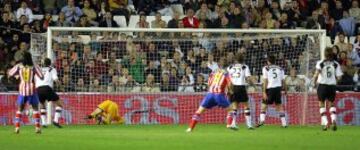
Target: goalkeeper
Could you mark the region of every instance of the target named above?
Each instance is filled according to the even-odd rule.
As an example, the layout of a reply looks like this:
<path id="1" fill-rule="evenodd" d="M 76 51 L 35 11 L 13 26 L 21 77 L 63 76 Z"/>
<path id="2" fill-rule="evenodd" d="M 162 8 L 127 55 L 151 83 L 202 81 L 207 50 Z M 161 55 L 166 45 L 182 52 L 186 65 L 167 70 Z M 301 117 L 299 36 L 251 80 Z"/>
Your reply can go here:
<path id="1" fill-rule="evenodd" d="M 96 119 L 97 123 L 100 124 L 104 124 L 119 123 L 123 123 L 123 118 L 119 116 L 118 111 L 118 105 L 114 102 L 110 100 L 106 100 L 99 104 L 98 106 L 91 114 L 87 116 L 87 119 Z"/>

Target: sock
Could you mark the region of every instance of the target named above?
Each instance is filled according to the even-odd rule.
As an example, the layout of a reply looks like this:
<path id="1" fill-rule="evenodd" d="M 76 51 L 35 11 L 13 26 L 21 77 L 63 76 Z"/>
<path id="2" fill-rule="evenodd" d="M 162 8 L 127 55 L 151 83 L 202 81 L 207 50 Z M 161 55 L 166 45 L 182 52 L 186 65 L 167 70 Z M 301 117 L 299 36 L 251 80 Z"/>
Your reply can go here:
<path id="1" fill-rule="evenodd" d="M 23 114 L 19 111 L 16 112 L 15 121 L 15 126 L 16 128 L 20 128 L 20 124 L 22 115 Z"/>
<path id="2" fill-rule="evenodd" d="M 62 108 L 57 106 L 55 109 L 54 122 L 59 123 L 59 119 L 61 116 Z"/>
<path id="3" fill-rule="evenodd" d="M 46 120 L 46 109 L 40 109 L 41 117 L 41 124 L 43 125 L 47 125 Z"/>
<path id="4" fill-rule="evenodd" d="M 326 125 L 328 124 L 328 120 L 326 114 L 326 108 L 322 107 L 320 108 L 321 120 L 321 125 L 327 126 Z"/>
<path id="5" fill-rule="evenodd" d="M 250 110 L 249 108 L 245 109 L 244 113 L 245 111 L 245 117 L 246 123 L 248 127 L 252 127 L 251 121 Z"/>
<path id="6" fill-rule="evenodd" d="M 33 117 L 35 121 L 35 126 L 36 128 L 40 128 L 40 115 L 39 111 L 34 111 Z"/>
<path id="7" fill-rule="evenodd" d="M 237 110 L 233 110 L 233 116 L 231 126 L 236 126 Z"/>
<path id="8" fill-rule="evenodd" d="M 286 118 L 285 117 L 285 113 L 284 112 L 280 112 L 279 114 L 279 118 L 280 116 L 282 126 L 287 126 Z"/>
<path id="9" fill-rule="evenodd" d="M 230 111 L 229 113 L 228 111 L 227 120 L 227 126 L 230 126 L 232 124 L 234 116 L 234 111 Z"/>
<path id="10" fill-rule="evenodd" d="M 330 111 L 331 115 L 330 116 L 332 124 L 333 123 L 335 123 L 337 118 L 336 112 L 336 108 L 335 107 L 331 107 L 329 111 Z"/>
<path id="11" fill-rule="evenodd" d="M 263 110 L 260 114 L 260 123 L 264 123 L 265 122 L 266 112 L 264 111 Z"/>
<path id="12" fill-rule="evenodd" d="M 200 119 L 200 114 L 197 113 L 193 115 L 189 125 L 189 128 L 194 129 L 197 123 Z"/>

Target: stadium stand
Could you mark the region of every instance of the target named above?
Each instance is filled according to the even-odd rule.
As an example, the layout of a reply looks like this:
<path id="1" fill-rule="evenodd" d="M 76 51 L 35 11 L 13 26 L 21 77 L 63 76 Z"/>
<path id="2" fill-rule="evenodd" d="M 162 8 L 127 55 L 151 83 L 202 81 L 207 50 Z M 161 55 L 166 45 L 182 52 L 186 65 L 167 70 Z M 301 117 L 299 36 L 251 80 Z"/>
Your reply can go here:
<path id="1" fill-rule="evenodd" d="M 99 26 L 107 12 L 111 12 L 114 21 L 122 28 L 128 27 L 133 28 L 137 27 L 140 16 L 146 16 L 146 21 L 149 28 L 155 19 L 156 12 L 161 12 L 161 19 L 167 24 L 163 27 L 167 27 L 173 18 L 174 10 L 178 10 L 181 16 L 179 20 L 175 20 L 175 27 L 181 27 L 181 20 L 187 13 L 188 8 L 194 10 L 194 13 L 204 17 L 198 17 L 201 27 L 210 28 L 240 28 L 244 27 L 276 29 L 292 29 L 305 28 L 310 29 L 317 28 L 326 29 L 328 33 L 327 41 L 327 45 L 341 47 L 340 51 L 334 51 L 340 57 L 341 51 L 346 51 L 348 55 L 345 59 L 352 60 L 356 60 L 355 56 L 360 57 L 359 43 L 360 39 L 359 29 L 360 21 L 360 9 L 356 0 L 348 1 L 339 1 L 343 4 L 340 8 L 332 1 L 282 0 L 274 0 L 270 1 L 262 0 L 253 1 L 249 0 L 224 0 L 220 1 L 214 0 L 171 0 L 149 1 L 145 2 L 142 0 L 120 0 L 115 5 L 113 0 L 102 0 L 98 1 L 90 0 L 81 0 L 77 1 L 69 0 L 53 0 L 53 4 L 46 0 L 39 0 L 35 1 L 25 0 L 26 6 L 34 14 L 30 19 L 26 13 L 17 18 L 16 16 L 20 13 L 16 13 L 21 7 L 17 0 L 0 0 L 0 13 L 2 17 L 0 21 L 1 34 L 0 35 L 0 58 L 1 62 L 0 73 L 1 79 L 0 90 L 7 91 L 16 90 L 15 84 L 13 80 L 7 79 L 6 72 L 16 61 L 15 57 L 21 50 L 21 44 L 26 45 L 25 49 L 29 51 L 30 45 L 29 33 L 45 33 L 48 26 L 71 26 L 84 27 Z M 66 7 L 74 7 L 80 9 L 79 15 L 72 18 L 62 17 Z M 85 16 L 84 9 L 86 2 L 90 4 L 88 10 L 92 10 L 96 12 L 96 16 Z M 60 67 L 60 72 L 65 72 L 74 69 L 69 66 Z M 338 38 L 339 33 L 348 33 L 344 37 L 344 43 Z M 356 71 L 360 64 L 353 63 L 351 67 Z M 91 36 L 82 36 L 83 41 L 90 41 Z M 182 59 L 188 58 L 188 52 L 184 52 Z M 107 36 L 101 35 L 97 35 L 96 39 L 102 39 Z M 122 38 L 127 35 L 119 35 L 118 39 Z M 358 85 L 360 81 L 355 81 L 354 85 Z M 47 15 L 51 16 L 50 20 L 46 17 Z M 338 13 L 331 11 L 336 9 Z M 351 77 L 356 73 L 353 71 Z M 123 75 L 120 72 L 116 75 Z M 334 32 L 336 36 L 331 36 Z M 195 73 L 195 68 L 191 68 Z M 144 66 L 143 69 L 150 67 Z M 348 44 L 354 44 L 350 47 Z M 64 55 L 70 55 L 65 52 Z"/>

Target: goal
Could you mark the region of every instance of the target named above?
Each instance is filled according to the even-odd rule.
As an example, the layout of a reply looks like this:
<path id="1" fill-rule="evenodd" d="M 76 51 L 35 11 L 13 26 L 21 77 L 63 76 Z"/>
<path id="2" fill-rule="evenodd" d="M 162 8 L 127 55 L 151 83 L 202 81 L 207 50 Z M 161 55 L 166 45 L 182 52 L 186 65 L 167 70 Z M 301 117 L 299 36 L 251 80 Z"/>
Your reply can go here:
<path id="1" fill-rule="evenodd" d="M 54 65 L 58 72 L 62 84 L 56 85 L 56 89 L 64 102 L 63 122 L 70 124 L 89 124 L 93 123 L 82 119 L 86 114 L 91 112 L 101 101 L 109 99 L 119 103 L 120 113 L 124 118 L 126 124 L 182 124 L 186 123 L 199 105 L 207 89 L 206 81 L 211 69 L 225 66 L 234 62 L 235 54 L 242 53 L 246 55 L 246 63 L 251 69 L 252 76 L 261 84 L 261 68 L 265 65 L 265 60 L 268 55 L 275 55 L 277 59 L 277 64 L 284 68 L 289 84 L 289 93 L 283 96 L 282 100 L 285 105 L 286 115 L 290 124 L 299 125 L 317 124 L 319 120 L 318 105 L 316 97 L 309 85 L 309 79 L 313 74 L 316 61 L 321 58 L 325 44 L 325 30 L 274 30 L 252 29 L 161 29 L 103 28 L 49 27 L 46 35 L 32 35 L 32 51 L 38 61 L 43 57 L 48 57 L 52 59 Z M 248 86 L 252 114 L 255 123 L 260 112 L 261 94 L 261 85 Z M 222 110 L 217 108 L 206 113 L 201 121 L 203 123 L 224 123 L 226 113 Z M 274 107 L 269 107 L 267 123 L 278 124 L 279 119 Z M 239 118 L 240 122 L 244 121 L 240 113 Z M 49 116 L 53 110 L 49 109 Z M 338 122 L 346 124 L 342 120 Z"/>

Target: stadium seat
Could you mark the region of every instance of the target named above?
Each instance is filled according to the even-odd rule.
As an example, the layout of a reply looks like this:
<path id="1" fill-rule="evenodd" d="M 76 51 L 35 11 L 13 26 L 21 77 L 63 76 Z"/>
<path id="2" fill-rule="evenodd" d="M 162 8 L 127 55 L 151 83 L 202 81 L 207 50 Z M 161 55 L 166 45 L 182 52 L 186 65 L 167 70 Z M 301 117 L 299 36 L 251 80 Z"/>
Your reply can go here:
<path id="1" fill-rule="evenodd" d="M 139 20 L 139 15 L 131 15 L 129 20 L 128 27 L 131 28 L 135 28 L 136 26 L 136 24 Z"/>
<path id="2" fill-rule="evenodd" d="M 36 20 L 42 20 L 44 17 L 44 15 L 33 15 L 33 19 Z"/>
<path id="3" fill-rule="evenodd" d="M 127 27 L 127 22 L 125 16 L 115 16 L 113 17 L 115 21 L 116 23 L 117 21 L 117 24 L 121 27 Z"/>
<path id="4" fill-rule="evenodd" d="M 339 42 L 339 40 L 338 36 L 336 36 L 334 42 L 334 44 L 338 42 Z M 349 42 L 348 37 L 345 37 L 345 38 L 344 42 L 347 43 Z"/>
<path id="5" fill-rule="evenodd" d="M 53 21 L 57 21 L 58 19 L 58 15 L 52 15 L 52 19 Z"/>
<path id="6" fill-rule="evenodd" d="M 333 45 L 332 41 L 331 43 L 331 38 L 328 36 L 326 36 L 326 46 L 328 47 L 332 47 Z"/>
<path id="7" fill-rule="evenodd" d="M 349 42 L 352 44 L 354 44 L 356 39 L 356 36 L 351 36 Z"/>

